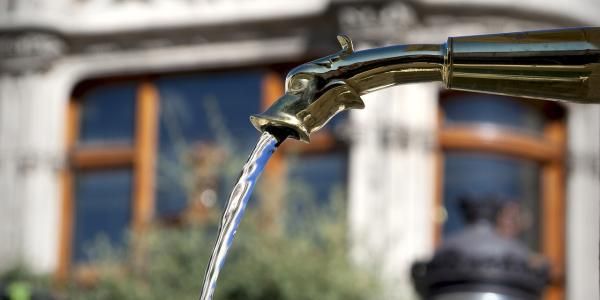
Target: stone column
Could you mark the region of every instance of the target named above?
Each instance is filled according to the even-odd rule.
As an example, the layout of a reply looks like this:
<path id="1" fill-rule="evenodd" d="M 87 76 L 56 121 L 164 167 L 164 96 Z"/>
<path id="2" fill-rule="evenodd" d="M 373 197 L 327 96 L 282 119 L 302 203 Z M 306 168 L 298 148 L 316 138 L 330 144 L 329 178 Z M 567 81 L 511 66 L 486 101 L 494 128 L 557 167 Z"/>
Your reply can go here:
<path id="1" fill-rule="evenodd" d="M 437 84 L 415 84 L 394 87 L 364 96 L 367 109 L 352 112 L 352 146 L 350 151 L 349 182 L 349 221 L 354 259 L 365 268 L 374 270 L 381 278 L 385 288 L 384 299 L 406 299 L 414 296 L 409 271 L 413 261 L 430 256 L 433 249 L 433 225 L 434 179 L 433 142 L 436 123 L 438 88 Z"/>
<path id="2" fill-rule="evenodd" d="M 410 277 L 410 267 L 414 261 L 431 256 L 433 249 L 433 221 L 435 181 L 433 147 L 435 133 L 438 92 L 438 84 L 414 84 L 394 87 L 363 96 L 367 108 L 361 111 L 351 111 L 351 145 L 349 157 L 349 225 L 353 258 L 361 266 L 376 273 L 385 288 L 381 299 L 416 299 Z M 371 48 L 376 45 L 414 42 L 407 34 L 420 27 L 415 9 L 407 3 L 393 2 L 382 6 L 368 5 L 347 6 L 339 11 L 340 28 L 358 42 L 358 49 Z"/>
<path id="3" fill-rule="evenodd" d="M 22 198 L 22 189 L 18 184 L 18 164 L 15 156 L 19 152 L 15 144 L 17 144 L 19 139 L 19 120 L 21 116 L 18 103 L 14 102 L 15 96 L 14 79 L 6 75 L 0 76 L 0 190 L 2 194 L 0 198 L 0 238 L 3 242 L 0 245 L 0 272 L 6 271 L 7 268 L 13 265 L 18 261 L 22 248 L 23 239 L 22 220 L 23 213 L 22 206 L 19 200 Z"/>
<path id="4" fill-rule="evenodd" d="M 567 299 L 600 299 L 599 286 L 599 252 L 600 230 L 599 226 L 600 218 L 600 105 L 569 105 L 568 129 L 569 167 L 567 175 L 566 215 L 567 219 L 567 234 L 566 238 L 567 252 L 566 262 L 567 270 Z"/>
<path id="5" fill-rule="evenodd" d="M 22 32 L 10 34 L 0 34 L 0 193 L 0 241 L 0 272 L 22 264 L 33 271 L 42 272 L 51 271 L 56 263 L 58 234 L 58 215 L 60 206 L 58 186 L 58 171 L 62 158 L 62 117 L 66 95 L 62 95 L 57 74 L 52 67 L 53 62 L 63 53 L 64 47 L 60 39 L 47 33 Z"/>

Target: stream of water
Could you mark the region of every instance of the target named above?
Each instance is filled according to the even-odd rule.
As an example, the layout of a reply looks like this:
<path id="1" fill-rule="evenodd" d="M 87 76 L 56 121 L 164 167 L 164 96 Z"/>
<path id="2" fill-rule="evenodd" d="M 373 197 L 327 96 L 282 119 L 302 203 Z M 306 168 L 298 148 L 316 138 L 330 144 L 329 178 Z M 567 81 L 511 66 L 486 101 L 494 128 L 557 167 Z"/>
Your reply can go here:
<path id="1" fill-rule="evenodd" d="M 277 146 L 277 139 L 267 132 L 263 132 L 256 146 L 252 152 L 243 168 L 240 176 L 229 198 L 221 220 L 217 239 L 207 269 L 204 280 L 202 291 L 199 300 L 211 300 L 215 290 L 219 273 L 224 264 L 227 253 L 232 243 L 248 201 L 258 178 L 263 171 L 264 167 L 275 150 Z"/>

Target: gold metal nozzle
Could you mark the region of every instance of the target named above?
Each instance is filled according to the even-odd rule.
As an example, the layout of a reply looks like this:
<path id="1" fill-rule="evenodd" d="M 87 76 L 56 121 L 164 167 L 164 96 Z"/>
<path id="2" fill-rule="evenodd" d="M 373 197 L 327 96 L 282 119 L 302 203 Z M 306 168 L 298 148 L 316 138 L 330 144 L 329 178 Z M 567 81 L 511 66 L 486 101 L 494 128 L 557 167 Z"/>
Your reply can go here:
<path id="1" fill-rule="evenodd" d="M 447 89 L 463 90 L 530 98 L 587 103 L 600 103 L 600 28 L 572 28 L 566 29 L 451 38 L 444 44 L 399 45 L 354 52 L 351 40 L 345 36 L 337 36 L 342 49 L 336 53 L 299 66 L 288 73 L 286 80 L 285 95 L 265 112 L 251 117 L 251 121 L 258 130 L 276 132 L 284 139 L 289 136 L 309 143 L 310 133 L 322 127 L 337 113 L 344 110 L 365 107 L 360 95 L 398 84 L 434 81 L 443 81 Z"/>
<path id="2" fill-rule="evenodd" d="M 355 52 L 350 38 L 341 35 L 337 38 L 341 48 L 340 52 L 300 65 L 289 72 L 286 78 L 285 89 L 286 93 L 265 112 L 250 118 L 253 125 L 260 131 L 276 131 L 280 135 L 286 135 L 305 142 L 310 142 L 310 133 L 321 128 L 334 116 L 344 110 L 365 108 L 360 95 L 381 87 L 383 85 L 392 85 L 396 82 L 416 82 L 426 80 L 441 79 L 441 66 L 443 62 L 443 52 L 438 45 L 424 45 L 408 48 L 400 46 Z M 421 71 L 399 73 L 405 68 Z"/>
<path id="3" fill-rule="evenodd" d="M 306 106 L 299 103 L 303 100 L 293 95 L 283 94 L 285 95 L 280 98 L 266 111 L 260 114 L 250 116 L 250 119 L 255 128 L 262 132 L 275 130 L 281 132 L 281 134 L 289 136 L 299 140 L 308 141 L 310 133 L 296 115 L 299 111 L 293 111 L 294 107 L 301 107 Z"/>
<path id="4" fill-rule="evenodd" d="M 286 78 L 285 89 L 286 93 L 279 99 L 266 111 L 262 114 L 251 116 L 251 123 L 260 131 L 277 131 L 279 135 L 287 135 L 291 137 L 308 143 L 310 139 L 310 133 L 321 128 L 334 116 L 341 111 L 349 109 L 364 109 L 364 104 L 357 90 L 347 82 L 343 76 L 336 76 L 335 73 L 342 74 L 343 60 L 353 54 L 352 40 L 345 36 L 338 36 L 338 40 L 342 48 L 338 53 L 304 64 L 290 71 Z"/>

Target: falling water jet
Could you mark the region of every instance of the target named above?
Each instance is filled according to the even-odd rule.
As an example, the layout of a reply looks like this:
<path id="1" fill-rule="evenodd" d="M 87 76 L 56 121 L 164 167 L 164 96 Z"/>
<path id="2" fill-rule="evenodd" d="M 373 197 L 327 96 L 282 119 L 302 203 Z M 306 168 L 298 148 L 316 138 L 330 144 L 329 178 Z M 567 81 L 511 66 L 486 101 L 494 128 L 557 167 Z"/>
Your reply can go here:
<path id="1" fill-rule="evenodd" d="M 202 290 L 200 296 L 199 300 L 208 300 L 212 299 L 216 286 L 218 276 L 224 264 L 227 253 L 231 245 L 251 194 L 257 181 L 265 166 L 279 144 L 284 141 L 287 135 L 285 131 L 277 130 L 273 130 L 273 134 L 266 131 L 262 134 L 256 146 L 252 152 L 243 168 L 238 180 L 231 193 L 227 203 L 221 220 L 217 239 L 206 271 Z"/>

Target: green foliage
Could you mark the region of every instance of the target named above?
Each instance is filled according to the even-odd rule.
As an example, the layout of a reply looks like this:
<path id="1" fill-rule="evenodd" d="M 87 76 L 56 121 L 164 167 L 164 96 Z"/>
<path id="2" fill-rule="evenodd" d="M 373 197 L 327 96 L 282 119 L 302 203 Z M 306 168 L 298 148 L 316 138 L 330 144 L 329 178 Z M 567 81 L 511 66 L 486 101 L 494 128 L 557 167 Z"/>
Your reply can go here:
<path id="1" fill-rule="evenodd" d="M 26 268 L 22 266 L 16 266 L 16 267 L 0 275 L 0 299 L 19 300 L 29 300 L 33 297 L 38 296 L 34 299 L 48 299 L 42 297 L 49 294 L 50 286 L 50 282 L 47 276 L 34 275 Z"/>
<path id="2" fill-rule="evenodd" d="M 262 226 L 258 212 L 249 211 L 237 236 L 218 283 L 215 299 L 230 300 L 256 300 L 260 299 L 281 300 L 297 300 L 310 299 L 333 300 L 371 299 L 377 290 L 372 277 L 353 266 L 348 259 L 344 217 L 335 209 L 320 210 L 319 216 L 311 216 L 300 230 L 297 223 L 295 229 L 265 230 Z M 99 282 L 92 288 L 84 288 L 73 285 L 68 291 L 68 299 L 102 299 L 196 299 L 199 295 L 205 268 L 213 244 L 216 228 L 202 227 L 156 228 L 140 242 L 146 253 L 142 262 L 129 262 L 121 255 L 110 254 L 104 245 L 100 256 L 96 262 L 99 272 Z"/>

